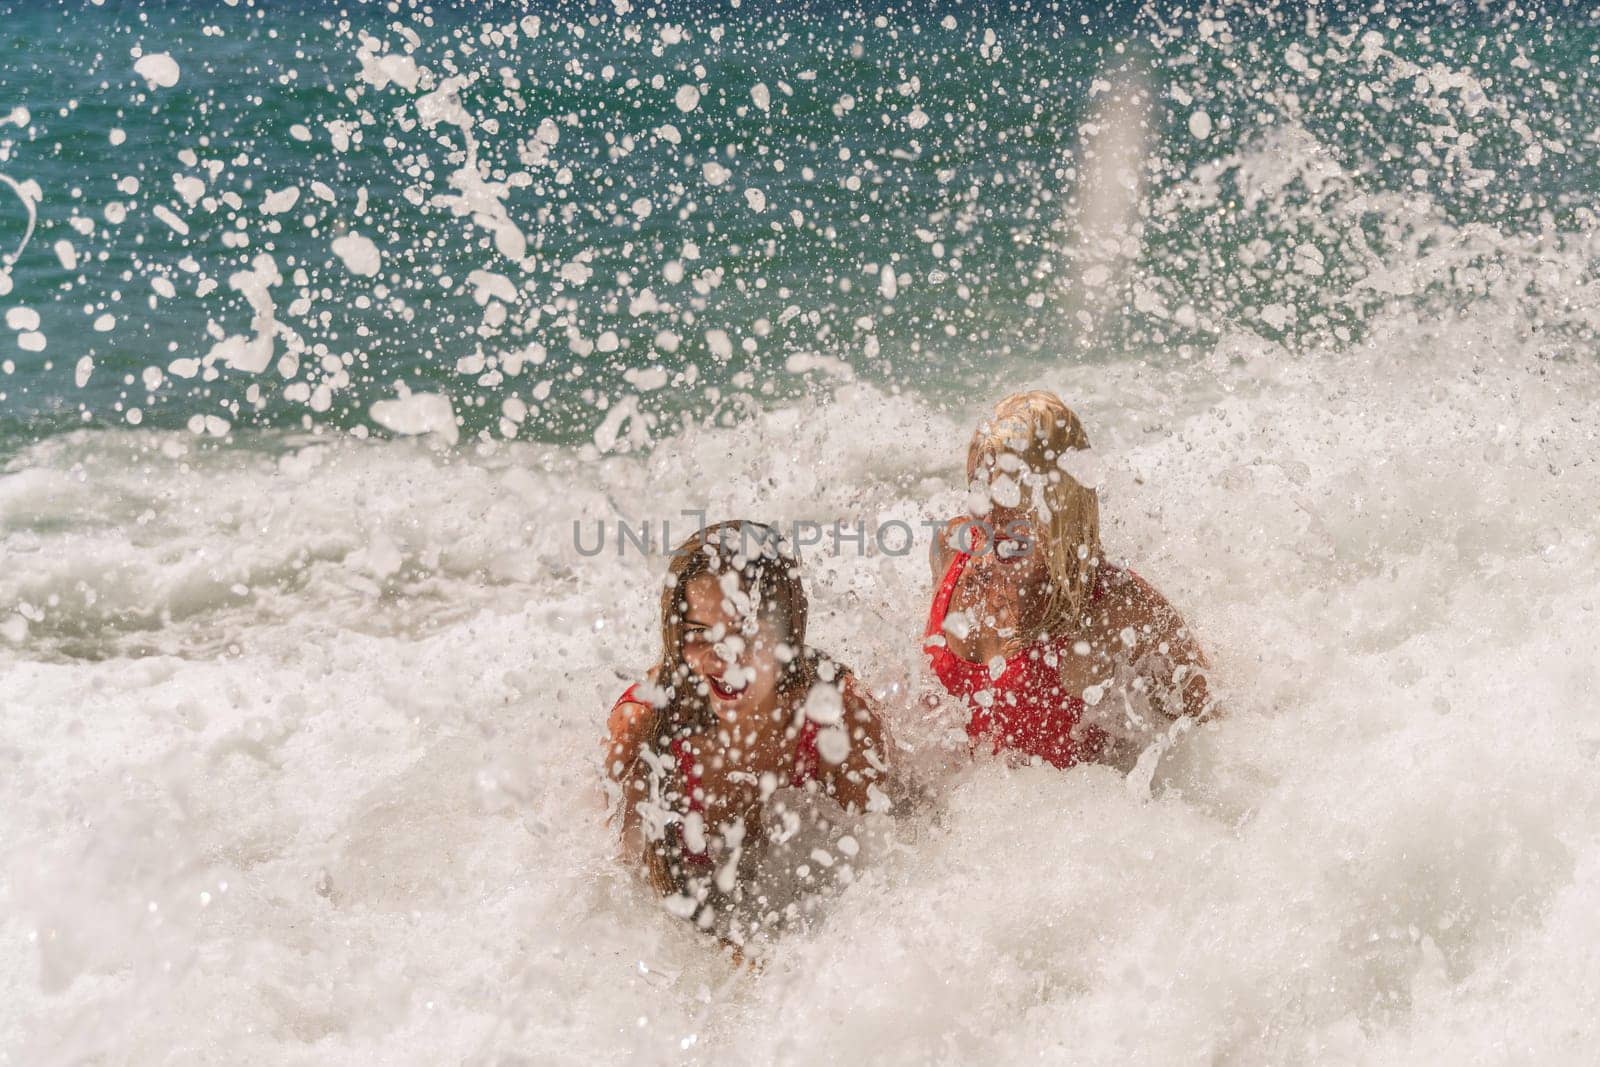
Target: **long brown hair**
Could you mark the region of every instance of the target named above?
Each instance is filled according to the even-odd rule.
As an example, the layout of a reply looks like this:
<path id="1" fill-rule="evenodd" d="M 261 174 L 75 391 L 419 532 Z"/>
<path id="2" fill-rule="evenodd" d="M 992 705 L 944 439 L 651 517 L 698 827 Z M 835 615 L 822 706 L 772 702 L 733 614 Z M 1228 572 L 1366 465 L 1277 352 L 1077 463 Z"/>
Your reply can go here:
<path id="1" fill-rule="evenodd" d="M 670 747 L 673 741 L 715 724 L 705 693 L 698 687 L 683 654 L 683 630 L 689 582 L 704 576 L 737 575 L 740 588 L 749 601 L 749 625 L 768 624 L 779 639 L 778 655 L 785 665 L 778 687 L 783 694 L 807 690 L 816 681 L 819 656 L 806 645 L 808 605 L 800 575 L 800 557 L 772 527 L 747 520 L 728 520 L 703 528 L 673 551 L 660 597 L 661 656 L 651 676 L 654 716 L 646 744 L 656 766 L 671 766 Z M 651 882 L 664 892 L 682 892 L 687 881 L 679 843 L 669 837 L 646 850 Z"/>

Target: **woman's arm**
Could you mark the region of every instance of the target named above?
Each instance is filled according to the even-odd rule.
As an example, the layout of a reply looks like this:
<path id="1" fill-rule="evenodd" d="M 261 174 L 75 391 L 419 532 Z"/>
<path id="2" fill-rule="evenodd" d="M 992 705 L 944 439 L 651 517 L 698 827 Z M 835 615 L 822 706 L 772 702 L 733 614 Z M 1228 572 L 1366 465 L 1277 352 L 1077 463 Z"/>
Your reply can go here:
<path id="1" fill-rule="evenodd" d="M 1178 612 L 1162 594 L 1142 578 L 1135 577 L 1134 596 L 1129 600 L 1130 617 L 1124 624 L 1132 626 L 1144 653 L 1171 664 L 1170 675 L 1150 680 L 1158 684 L 1158 692 L 1168 692 L 1172 696 L 1162 704 L 1162 710 L 1172 718 L 1185 716 L 1197 719 L 1215 717 L 1219 712 L 1209 690 L 1207 675 L 1210 665 L 1193 632 Z"/>
<path id="2" fill-rule="evenodd" d="M 640 862 L 644 859 L 646 842 L 638 804 L 649 796 L 648 769 L 642 755 L 655 714 L 650 706 L 632 701 L 622 701 L 613 708 L 608 719 L 608 735 L 605 741 L 605 769 L 607 776 L 619 786 L 621 793 L 621 809 L 618 829 L 622 857 L 628 864 Z"/>

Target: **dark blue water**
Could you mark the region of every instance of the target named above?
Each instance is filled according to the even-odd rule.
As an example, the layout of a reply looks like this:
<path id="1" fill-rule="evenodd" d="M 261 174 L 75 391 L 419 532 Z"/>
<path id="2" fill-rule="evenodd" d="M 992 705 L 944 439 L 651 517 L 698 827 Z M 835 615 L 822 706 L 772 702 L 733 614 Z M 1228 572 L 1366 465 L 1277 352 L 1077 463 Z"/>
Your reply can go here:
<path id="1" fill-rule="evenodd" d="M 14 5 L 0 24 L 0 111 L 25 108 L 0 134 L 0 174 L 39 188 L 38 223 L 0 304 L 37 313 L 40 327 L 5 331 L 0 448 L 83 425 L 201 426 L 228 436 L 255 426 L 371 427 L 370 404 L 407 391 L 446 395 L 466 435 L 587 440 L 613 403 L 635 404 L 643 421 L 728 418 L 851 377 L 937 396 L 992 389 L 1038 361 L 1192 358 L 1241 327 L 1306 351 L 1358 341 L 1368 316 L 1395 298 L 1457 306 L 1479 296 L 1495 250 L 1404 293 L 1369 283 L 1373 262 L 1422 253 L 1437 222 L 1531 232 L 1583 226 L 1596 177 L 1594 29 L 1570 15 L 1425 16 L 1346 9 L 1332 25 L 1284 8 L 1224 23 L 1134 10 L 1095 16 L 1036 7 L 1001 15 L 957 8 L 881 16 L 845 8 L 577 12 L 499 5 L 443 10 L 370 4 L 242 6 L 169 4 Z M 230 279 L 265 266 L 271 354 L 258 372 L 207 359 L 218 339 L 261 335 L 257 312 Z M 1241 188 L 1229 161 L 1254 150 L 1284 154 L 1284 180 L 1270 191 Z M 333 248 L 348 233 L 371 239 L 383 262 L 376 276 L 354 275 Z M 425 71 L 411 88 L 363 79 L 362 50 Z M 134 51 L 169 54 L 181 70 L 176 84 L 152 88 L 135 70 Z M 0 188 L 0 249 L 15 250 L 27 220 L 18 196 Z M 425 98 L 439 89 L 471 126 L 424 121 Z M 1550 323 L 1552 343 L 1577 349 L 1593 338 L 1581 318 Z M 466 167 L 478 175 L 477 208 L 449 202 Z M 1087 227 L 1081 213 L 1120 183 L 1109 218 Z M 1096 159 L 1096 140 L 1116 125 L 1125 157 Z M 494 239 L 503 220 L 525 248 L 510 258 Z M 281 215 L 262 212 L 268 192 L 298 196 Z"/>

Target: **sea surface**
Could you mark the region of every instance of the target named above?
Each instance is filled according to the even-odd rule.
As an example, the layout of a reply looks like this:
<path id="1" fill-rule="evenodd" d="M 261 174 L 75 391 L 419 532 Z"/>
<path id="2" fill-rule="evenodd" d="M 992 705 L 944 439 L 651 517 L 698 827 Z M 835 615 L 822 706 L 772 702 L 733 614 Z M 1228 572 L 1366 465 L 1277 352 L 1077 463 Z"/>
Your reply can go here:
<path id="1" fill-rule="evenodd" d="M 82 3 L 0 4 L 0 1064 L 113 1062 L 480 1063 L 610 1062 L 1581 1063 L 1600 1058 L 1600 721 L 1597 329 L 1600 325 L 1600 25 L 1564 7 L 703 4 Z M 654 659 L 660 560 L 621 540 L 616 527 L 687 530 L 686 513 L 868 529 L 865 542 L 822 537 L 804 550 L 815 638 L 877 690 L 919 801 L 855 860 L 850 883 L 755 973 L 732 970 L 616 865 L 599 780 L 604 711 Z M 961 512 L 966 436 L 1001 394 L 1054 388 L 1079 411 L 1095 445 L 1106 543 L 1182 609 L 1211 657 L 1225 718 L 1177 738 L 1148 778 L 975 762 L 917 652 L 930 587 L 923 522 Z"/>

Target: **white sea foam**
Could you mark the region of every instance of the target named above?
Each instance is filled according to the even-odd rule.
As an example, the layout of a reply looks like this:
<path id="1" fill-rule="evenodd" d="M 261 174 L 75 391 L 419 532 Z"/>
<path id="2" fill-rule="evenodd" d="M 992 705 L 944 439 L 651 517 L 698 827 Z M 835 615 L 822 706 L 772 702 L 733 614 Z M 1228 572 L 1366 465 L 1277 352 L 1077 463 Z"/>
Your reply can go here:
<path id="1" fill-rule="evenodd" d="M 572 1048 L 593 1059 L 1013 1060 L 1431 1062 L 1501 1048 L 1510 1058 L 1566 1062 L 1600 1038 L 1589 1003 L 1600 858 L 1594 634 L 1597 563 L 1592 370 L 1521 354 L 1513 324 L 1487 310 L 1447 325 L 1401 315 L 1337 358 L 1293 361 L 1262 341 L 1229 340 L 1209 366 L 1116 365 L 1040 375 L 1080 407 L 1102 460 L 1107 543 L 1181 604 L 1213 657 L 1228 719 L 1179 738 L 1155 772 L 1153 801 L 1107 770 L 1010 769 L 966 760 L 956 709 L 914 700 L 929 687 L 915 650 L 930 583 L 924 559 L 805 550 L 816 638 L 883 691 L 904 764 L 928 793 L 811 931 L 790 935 L 760 977 L 733 972 L 616 868 L 598 797 L 596 739 L 607 705 L 653 656 L 657 560 L 576 553 L 572 522 L 679 518 L 680 508 L 775 519 L 937 518 L 960 507 L 960 446 L 980 404 L 953 413 L 850 385 L 822 409 L 780 408 L 739 427 L 663 435 L 649 454 L 584 462 L 567 449 L 513 443 L 468 458 L 401 440 L 277 439 L 220 451 L 195 438 L 129 431 L 58 436 L 17 455 L 0 481 L 7 567 L 0 569 L 4 876 L 5 1042 L 29 1062 L 199 1054 L 337 1062 L 541 1059 Z"/>
<path id="2" fill-rule="evenodd" d="M 180 78 L 180 67 L 169 53 L 148 53 L 139 57 L 134 64 L 134 71 L 143 78 L 151 89 L 162 88 L 169 88 L 176 85 Z"/>
<path id="3" fill-rule="evenodd" d="M 332 242 L 332 250 L 340 258 L 351 273 L 361 276 L 371 276 L 377 274 L 382 265 L 381 253 L 371 239 L 357 233 L 350 233 L 337 238 Z"/>
<path id="4" fill-rule="evenodd" d="M 375 402 L 370 409 L 370 416 L 374 422 L 397 435 L 437 435 L 447 444 L 455 444 L 459 438 L 455 414 L 448 397 L 434 393 L 403 393 L 399 397 Z"/>

